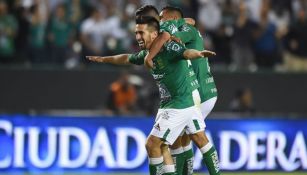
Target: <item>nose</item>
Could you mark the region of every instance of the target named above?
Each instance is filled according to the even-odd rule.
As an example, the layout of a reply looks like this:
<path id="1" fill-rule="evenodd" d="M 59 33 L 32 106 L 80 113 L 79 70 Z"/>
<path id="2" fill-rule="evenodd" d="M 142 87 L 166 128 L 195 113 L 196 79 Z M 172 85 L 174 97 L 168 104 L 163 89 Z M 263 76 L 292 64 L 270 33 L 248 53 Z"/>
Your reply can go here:
<path id="1" fill-rule="evenodd" d="M 136 40 L 140 40 L 141 38 L 141 36 L 138 32 L 136 35 Z"/>

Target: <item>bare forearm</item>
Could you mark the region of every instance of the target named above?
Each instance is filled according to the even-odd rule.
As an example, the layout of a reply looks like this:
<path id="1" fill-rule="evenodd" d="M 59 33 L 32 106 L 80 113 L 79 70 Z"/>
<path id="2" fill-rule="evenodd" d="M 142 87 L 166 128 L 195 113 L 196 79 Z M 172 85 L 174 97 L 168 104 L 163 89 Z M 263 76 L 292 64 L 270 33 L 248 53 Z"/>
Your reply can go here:
<path id="1" fill-rule="evenodd" d="M 209 57 L 217 55 L 215 54 L 217 53 L 207 50 L 200 51 L 193 49 L 188 49 L 184 51 L 183 55 L 185 59 L 195 59 L 203 57 Z"/>
<path id="2" fill-rule="evenodd" d="M 118 65 L 130 65 L 129 59 L 128 58 L 128 54 L 119 54 L 121 55 L 106 56 L 102 57 L 98 56 L 88 56 L 87 58 L 91 61 L 102 63 L 106 63 Z"/>
<path id="3" fill-rule="evenodd" d="M 164 32 L 160 34 L 154 41 L 151 47 L 147 56 L 146 55 L 146 59 L 148 59 L 152 60 L 159 52 L 163 46 L 163 44 L 169 40 L 170 38 L 170 34 L 166 32 Z"/>
<path id="4" fill-rule="evenodd" d="M 198 58 L 202 56 L 200 52 L 200 51 L 193 49 L 186 49 L 188 50 L 184 51 L 183 55 L 185 59 L 191 59 L 189 60 L 194 59 Z"/>

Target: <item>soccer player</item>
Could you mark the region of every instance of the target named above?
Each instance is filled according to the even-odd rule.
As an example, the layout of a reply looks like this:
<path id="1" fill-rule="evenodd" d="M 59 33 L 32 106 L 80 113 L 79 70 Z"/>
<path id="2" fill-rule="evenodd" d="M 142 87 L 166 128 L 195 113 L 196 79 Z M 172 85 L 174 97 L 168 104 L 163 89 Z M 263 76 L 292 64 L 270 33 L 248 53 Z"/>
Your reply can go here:
<path id="1" fill-rule="evenodd" d="M 199 50 L 204 50 L 203 43 L 203 39 L 198 30 L 194 26 L 184 23 L 179 24 L 175 22 L 182 19 L 183 15 L 181 9 L 174 7 L 168 6 L 163 8 L 160 14 L 161 23 L 167 26 L 162 29 L 178 38 L 184 43 L 187 48 Z M 213 77 L 210 71 L 210 67 L 209 65 L 208 58 L 203 59 L 195 59 L 191 61 L 192 66 L 195 73 L 200 84 L 199 90 L 201 98 L 201 104 L 200 106 L 202 114 L 204 120 L 211 111 L 216 103 L 217 97 L 217 92 Z M 177 169 L 178 174 L 182 174 L 187 175 L 193 174 L 193 155 L 192 146 L 189 137 L 184 134 L 182 139 L 179 138 L 171 148 L 172 154 L 176 161 Z M 207 167 L 210 175 L 220 174 L 219 169 L 219 163 L 217 153 L 213 145 L 206 137 L 206 149 L 202 150 L 204 160 L 203 160 Z M 152 67 L 152 57 L 158 53 L 162 46 L 169 38 L 167 36 L 162 38 L 154 43 L 145 59 L 147 63 L 147 66 Z M 175 24 L 175 27 L 171 25 L 167 25 L 170 23 Z"/>
<path id="2" fill-rule="evenodd" d="M 155 56 L 160 50 L 162 46 L 165 42 L 166 41 L 170 39 L 172 32 L 174 32 L 178 31 L 177 26 L 183 25 L 186 22 L 190 22 L 194 26 L 195 22 L 192 18 L 190 21 L 187 17 L 185 20 L 181 18 L 180 20 L 176 21 L 174 20 L 161 23 L 160 24 L 160 32 L 157 38 L 154 40 L 152 45 L 156 46 L 156 44 L 159 48 L 159 50 L 155 49 L 148 54 L 151 56 Z M 176 164 L 176 168 L 177 174 L 181 175 L 184 166 L 185 158 L 183 153 L 183 149 L 181 148 L 182 150 L 176 149 L 172 151 L 173 157 L 173 159 L 170 153 L 168 146 L 162 146 L 162 151 L 165 162 L 164 163 L 166 167 L 170 164 Z M 150 5 L 146 5 L 141 7 L 136 11 L 136 17 L 139 16 L 151 16 L 155 18 L 159 21 L 160 19 L 158 11 L 154 6 Z M 152 59 L 146 59 L 147 55 L 145 58 L 145 63 L 146 67 L 152 68 L 153 64 Z M 191 67 L 191 65 L 189 65 L 191 70 L 191 75 L 195 80 L 196 78 L 195 74 L 193 71 Z M 175 145 L 175 146 L 178 145 L 182 146 L 180 145 L 182 144 L 177 141 Z M 151 54 L 155 52 L 155 55 Z M 181 138 L 177 140 L 181 141 Z"/>
<path id="3" fill-rule="evenodd" d="M 159 50 L 161 49 L 162 45 L 160 41 L 164 41 L 168 40 L 171 36 L 170 34 L 171 32 L 169 31 L 177 31 L 177 27 L 186 23 L 193 25 L 196 24 L 194 20 L 190 18 L 181 18 L 180 20 L 176 21 L 172 21 L 161 23 L 160 24 L 160 32 L 156 39 L 153 41 L 153 45 L 159 45 L 159 43 L 154 43 L 156 42 L 160 42 L 160 45 Z M 177 167 L 183 167 L 184 159 L 184 157 L 181 157 L 185 154 L 179 154 L 173 159 L 171 153 L 170 155 L 169 147 L 165 145 L 161 146 L 164 160 L 165 167 L 166 167 L 171 164 L 177 163 Z M 145 5 L 139 8 L 138 8 L 136 12 L 135 13 L 136 17 L 141 16 L 151 16 L 155 18 L 159 21 L 160 20 L 158 10 L 152 5 Z M 153 67 L 153 63 L 150 59 L 150 61 L 145 61 L 146 68 L 147 67 L 151 68 Z M 195 80 L 196 78 L 195 74 L 193 71 L 191 67 L 191 77 L 192 75 Z M 182 174 L 182 171 L 177 171 L 177 174 Z M 176 168 L 176 170 L 183 170 L 180 168 Z"/>
<path id="4" fill-rule="evenodd" d="M 160 25 L 160 32 L 159 36 L 155 39 L 149 52 L 145 58 L 145 66 L 152 68 L 153 64 L 152 59 L 160 50 L 162 46 L 166 41 L 170 39 L 171 35 L 176 36 L 184 42 L 188 48 L 203 49 L 203 40 L 199 32 L 192 26 L 185 24 L 191 20 L 190 24 L 194 25 L 195 21 L 187 18 L 183 19 L 181 10 L 177 8 L 167 7 L 162 10 Z M 202 93 L 201 94 L 201 103 L 202 116 L 205 118 L 212 110 L 217 99 L 217 92 L 213 77 L 210 72 L 210 69 L 208 59 L 204 60 L 198 59 L 200 60 L 192 61 L 192 66 L 197 75 L 197 79 L 201 82 L 201 88 L 199 89 Z M 193 159 L 194 155 L 192 149 L 189 137 L 185 134 L 182 141 L 180 137 L 171 148 L 172 153 L 176 164 L 178 174 L 184 174 L 184 175 L 193 173 Z M 205 162 L 210 174 L 219 174 L 219 163 L 216 150 L 212 145 L 207 138 L 207 148 L 204 161 Z M 153 16 L 158 20 L 158 12 L 154 6 L 149 5 L 145 5 L 136 11 L 136 16 L 145 15 Z M 208 156 L 213 150 L 214 156 Z M 193 30 L 188 30 L 191 26 Z M 186 27 L 180 27 L 184 25 Z M 191 33 L 190 31 L 195 31 Z"/>
<path id="5" fill-rule="evenodd" d="M 154 68 L 150 70 L 151 73 L 156 81 L 159 88 L 160 96 L 160 108 L 157 115 L 154 126 L 146 142 L 146 148 L 148 153 L 150 174 L 163 174 L 163 159 L 161 149 L 164 143 L 172 145 L 185 127 L 191 135 L 191 138 L 201 150 L 204 146 L 205 140 L 205 136 L 203 131 L 204 127 L 204 122 L 200 118 L 201 113 L 200 112 L 195 105 L 200 98 L 198 92 L 195 88 L 198 87 L 197 79 L 196 81 L 189 75 L 190 71 L 187 61 L 184 59 L 189 59 L 201 57 L 212 56 L 216 54 L 207 50 L 199 51 L 192 49 L 187 49 L 182 45 L 173 41 L 171 41 L 164 46 L 162 51 L 154 58 Z M 91 56 L 86 58 L 92 61 L 122 65 L 133 64 L 144 65 L 144 58 L 152 44 L 154 40 L 158 35 L 159 31 L 159 25 L 158 21 L 151 17 L 146 17 L 144 16 L 137 19 L 136 32 L 136 38 L 140 46 L 143 50 L 141 52 L 134 54 L 123 54 L 112 56 L 101 57 Z M 174 165 L 164 167 L 164 174 L 175 174 L 175 169 Z"/>

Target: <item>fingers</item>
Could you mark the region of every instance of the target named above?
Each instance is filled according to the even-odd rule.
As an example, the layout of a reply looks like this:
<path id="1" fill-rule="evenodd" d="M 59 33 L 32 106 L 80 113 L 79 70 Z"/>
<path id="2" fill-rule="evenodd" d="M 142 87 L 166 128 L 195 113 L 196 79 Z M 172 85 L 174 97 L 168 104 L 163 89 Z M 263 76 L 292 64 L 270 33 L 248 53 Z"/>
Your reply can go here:
<path id="1" fill-rule="evenodd" d="M 200 53 L 205 57 L 216 56 L 216 53 L 211 51 L 205 50 Z"/>
<path id="2" fill-rule="evenodd" d="M 86 56 L 86 60 L 87 59 L 91 61 L 96 61 L 97 59 L 97 57 L 95 56 Z"/>
<path id="3" fill-rule="evenodd" d="M 94 56 L 86 56 L 86 59 L 90 60 L 94 59 Z"/>
<path id="4" fill-rule="evenodd" d="M 216 56 L 216 53 L 211 51 L 208 51 L 211 56 Z"/>

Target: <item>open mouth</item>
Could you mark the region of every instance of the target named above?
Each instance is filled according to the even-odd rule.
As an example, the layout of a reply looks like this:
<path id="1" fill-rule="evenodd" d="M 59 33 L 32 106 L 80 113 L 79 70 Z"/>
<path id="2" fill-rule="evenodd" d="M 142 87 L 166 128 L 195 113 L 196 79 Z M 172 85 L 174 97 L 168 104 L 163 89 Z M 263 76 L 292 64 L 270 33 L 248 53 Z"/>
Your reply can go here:
<path id="1" fill-rule="evenodd" d="M 144 43 L 145 45 L 144 41 L 138 41 L 138 45 L 141 47 L 144 47 Z"/>

